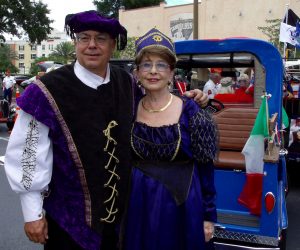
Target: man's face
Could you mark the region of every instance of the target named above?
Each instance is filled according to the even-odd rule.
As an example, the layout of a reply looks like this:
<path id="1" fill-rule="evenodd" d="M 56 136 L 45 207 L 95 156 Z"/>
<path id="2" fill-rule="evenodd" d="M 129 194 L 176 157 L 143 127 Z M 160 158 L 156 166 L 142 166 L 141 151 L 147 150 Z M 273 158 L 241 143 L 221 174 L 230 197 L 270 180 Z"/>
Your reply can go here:
<path id="1" fill-rule="evenodd" d="M 114 39 L 112 39 L 108 33 L 104 33 L 96 31 L 88 30 L 89 31 L 84 31 L 76 34 L 75 48 L 76 52 L 77 59 L 80 64 L 88 70 L 98 75 L 105 77 L 107 65 L 115 48 L 116 43 Z"/>
<path id="2" fill-rule="evenodd" d="M 213 73 L 212 80 L 215 84 L 218 84 L 219 83 L 221 79 L 221 75 L 218 73 Z"/>

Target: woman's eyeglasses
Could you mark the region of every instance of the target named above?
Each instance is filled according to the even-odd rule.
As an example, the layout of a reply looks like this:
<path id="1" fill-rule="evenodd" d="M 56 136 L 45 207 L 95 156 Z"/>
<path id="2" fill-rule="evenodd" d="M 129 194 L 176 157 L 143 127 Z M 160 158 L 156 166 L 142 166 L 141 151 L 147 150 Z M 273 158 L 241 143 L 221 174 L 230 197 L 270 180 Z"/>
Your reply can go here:
<path id="1" fill-rule="evenodd" d="M 156 70 L 159 72 L 163 72 L 167 71 L 170 67 L 170 65 L 166 63 L 162 62 L 159 62 L 154 64 L 150 62 L 146 62 L 139 64 L 139 70 L 143 71 L 144 72 L 148 72 L 152 70 L 153 66 L 155 66 Z"/>

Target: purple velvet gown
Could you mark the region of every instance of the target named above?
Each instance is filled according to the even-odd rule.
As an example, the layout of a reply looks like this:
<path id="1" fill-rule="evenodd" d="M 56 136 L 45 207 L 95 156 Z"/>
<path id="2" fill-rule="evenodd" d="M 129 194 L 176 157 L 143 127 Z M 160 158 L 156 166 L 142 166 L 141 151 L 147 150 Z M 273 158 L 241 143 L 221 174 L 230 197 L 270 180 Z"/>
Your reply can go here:
<path id="1" fill-rule="evenodd" d="M 132 146 L 135 159 L 143 161 L 166 162 L 172 167 L 172 163 L 182 160 L 190 159 L 193 166 L 186 199 L 179 204 L 161 179 L 151 176 L 135 166 L 132 172 L 131 190 L 125 226 L 124 249 L 129 250 L 201 250 L 205 248 L 203 225 L 204 220 L 211 221 L 216 221 L 214 177 L 214 168 L 212 160 L 216 150 L 215 145 L 216 137 L 215 128 L 209 116 L 191 100 L 184 99 L 184 105 L 179 123 L 160 127 L 151 127 L 143 123 L 134 122 L 132 132 Z M 172 168 L 170 179 L 181 182 L 181 174 Z"/>

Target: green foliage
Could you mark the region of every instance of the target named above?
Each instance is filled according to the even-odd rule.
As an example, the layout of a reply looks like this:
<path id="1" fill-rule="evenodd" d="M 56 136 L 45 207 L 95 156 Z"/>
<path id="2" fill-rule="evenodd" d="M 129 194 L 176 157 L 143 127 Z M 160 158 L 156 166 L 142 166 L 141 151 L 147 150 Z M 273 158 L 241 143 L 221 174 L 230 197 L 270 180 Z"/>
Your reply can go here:
<path id="1" fill-rule="evenodd" d="M 126 11 L 128 9 L 133 9 L 158 5 L 161 3 L 159 2 L 165 2 L 162 0 L 94 0 L 93 2 L 95 6 L 96 6 L 98 11 L 104 15 L 113 17 L 118 18 L 118 13 L 119 9 L 121 6 L 125 7 Z"/>
<path id="2" fill-rule="evenodd" d="M 73 61 L 75 58 L 75 47 L 73 43 L 74 42 L 63 42 L 59 44 L 58 44 L 55 49 L 49 56 L 55 59 L 54 60 L 54 61 L 66 64 L 70 61 Z"/>
<path id="3" fill-rule="evenodd" d="M 126 9 L 134 9 L 144 7 L 154 6 L 158 5 L 162 2 L 166 2 L 165 1 L 159 0 L 125 0 L 124 2 L 123 0 L 123 5 L 125 8 Z"/>
<path id="4" fill-rule="evenodd" d="M 40 1 L 20 0 L 0 0 L 0 35 L 6 33 L 16 36 L 21 38 L 24 33 L 28 36 L 30 43 L 39 43 L 47 38 L 47 35 L 51 33 L 52 27 L 51 29 L 50 25 L 53 21 L 46 16 L 51 12 L 47 8 L 47 6 Z"/>
<path id="5" fill-rule="evenodd" d="M 279 51 L 282 51 L 283 49 L 281 44 L 279 40 L 280 29 L 280 25 L 282 21 L 281 19 L 268 19 L 264 21 L 268 24 L 267 26 L 259 27 L 258 26 L 258 30 L 259 30 L 268 37 L 268 41 L 278 48 Z"/>
<path id="6" fill-rule="evenodd" d="M 114 17 L 118 17 L 118 11 L 121 6 L 121 4 L 122 0 L 94 0 L 93 3 L 97 8 L 98 11 L 102 14 L 108 16 Z"/>
<path id="7" fill-rule="evenodd" d="M 11 49 L 9 45 L 4 44 L 0 46 L 0 72 L 5 72 L 8 68 L 13 73 L 17 72 L 19 70 L 12 64 L 12 60 L 18 59 L 16 53 L 12 50 Z"/>
<path id="8" fill-rule="evenodd" d="M 127 45 L 125 49 L 126 50 L 119 51 L 115 51 L 113 55 L 113 58 L 122 59 L 134 59 L 135 55 L 135 39 L 134 37 L 130 37 L 129 39 L 128 37 Z"/>

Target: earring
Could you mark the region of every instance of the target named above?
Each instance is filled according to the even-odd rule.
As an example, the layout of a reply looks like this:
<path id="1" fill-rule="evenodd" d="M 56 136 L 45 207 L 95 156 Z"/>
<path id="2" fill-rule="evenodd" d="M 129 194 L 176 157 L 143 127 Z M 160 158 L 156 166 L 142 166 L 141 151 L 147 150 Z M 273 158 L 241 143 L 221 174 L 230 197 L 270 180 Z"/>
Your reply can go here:
<path id="1" fill-rule="evenodd" d="M 170 79 L 168 82 L 168 89 L 171 90 L 173 85 L 173 83 Z"/>
<path id="2" fill-rule="evenodd" d="M 142 83 L 138 80 L 137 79 L 137 84 L 140 89 L 142 87 Z"/>

